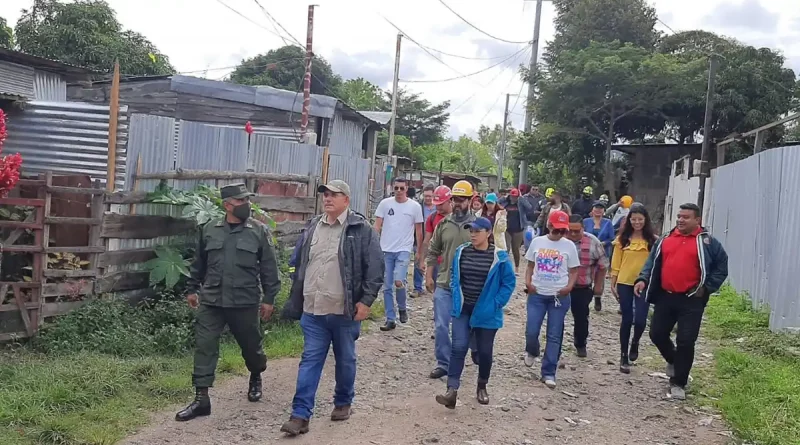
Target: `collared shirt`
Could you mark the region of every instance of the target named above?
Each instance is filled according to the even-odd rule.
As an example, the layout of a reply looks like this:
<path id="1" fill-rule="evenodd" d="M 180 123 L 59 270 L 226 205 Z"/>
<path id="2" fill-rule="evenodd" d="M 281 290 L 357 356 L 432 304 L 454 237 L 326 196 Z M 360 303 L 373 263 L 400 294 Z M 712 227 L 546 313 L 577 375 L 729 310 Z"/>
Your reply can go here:
<path id="1" fill-rule="evenodd" d="M 339 258 L 339 245 L 348 213 L 347 209 L 332 222 L 328 222 L 328 216 L 324 215 L 317 225 L 312 236 L 307 267 L 304 280 L 304 312 L 316 315 L 340 315 L 344 313 L 344 284 L 342 280 Z"/>
<path id="2" fill-rule="evenodd" d="M 661 245 L 662 264 L 661 283 L 664 290 L 671 293 L 686 293 L 700 283 L 701 273 L 697 243 L 697 237 L 703 230 L 699 227 L 694 231 L 686 236 L 677 229 L 673 230 L 668 237 L 664 239 Z"/>
<path id="3" fill-rule="evenodd" d="M 597 270 L 606 270 L 609 266 L 609 262 L 602 244 L 594 235 L 584 233 L 582 239 L 574 243 L 576 247 L 580 261 L 580 265 L 578 271 L 576 286 L 587 287 L 593 284 L 594 277 Z"/>

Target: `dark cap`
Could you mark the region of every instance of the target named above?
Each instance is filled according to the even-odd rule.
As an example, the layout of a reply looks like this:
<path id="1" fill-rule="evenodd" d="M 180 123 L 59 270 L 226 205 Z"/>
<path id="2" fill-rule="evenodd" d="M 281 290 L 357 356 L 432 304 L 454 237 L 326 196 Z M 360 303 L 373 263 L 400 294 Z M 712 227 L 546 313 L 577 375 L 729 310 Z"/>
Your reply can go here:
<path id="1" fill-rule="evenodd" d="M 465 224 L 464 227 L 469 230 L 481 230 L 492 231 L 492 224 L 489 219 L 482 217 L 478 217 L 475 221 Z"/>
<path id="2" fill-rule="evenodd" d="M 250 196 L 254 196 L 255 194 L 249 191 L 244 183 L 236 183 L 227 185 L 220 188 L 221 197 L 223 200 L 229 198 L 238 199 L 242 199 Z"/>
<path id="3" fill-rule="evenodd" d="M 603 201 L 598 200 L 593 203 L 593 207 L 599 207 L 606 208 L 606 203 Z"/>
<path id="4" fill-rule="evenodd" d="M 320 185 L 318 188 L 318 193 L 323 193 L 326 191 L 330 191 L 334 193 L 341 193 L 348 197 L 352 194 L 349 185 L 345 181 L 341 180 L 331 180 L 328 184 L 324 185 Z"/>

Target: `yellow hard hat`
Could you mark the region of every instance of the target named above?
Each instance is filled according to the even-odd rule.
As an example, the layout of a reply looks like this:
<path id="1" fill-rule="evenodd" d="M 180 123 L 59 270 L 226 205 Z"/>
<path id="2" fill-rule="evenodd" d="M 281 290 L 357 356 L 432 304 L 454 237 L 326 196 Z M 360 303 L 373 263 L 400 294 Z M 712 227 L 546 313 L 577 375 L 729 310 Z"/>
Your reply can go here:
<path id="1" fill-rule="evenodd" d="M 626 195 L 622 197 L 620 201 L 623 208 L 630 208 L 633 202 L 633 198 L 628 195 Z"/>
<path id="2" fill-rule="evenodd" d="M 472 184 L 468 181 L 464 180 L 460 180 L 453 185 L 452 192 L 452 196 L 464 197 L 471 198 L 474 193 Z"/>
<path id="3" fill-rule="evenodd" d="M 555 191 L 554 188 L 550 187 L 546 189 L 545 196 L 546 198 L 550 198 Z"/>
<path id="4" fill-rule="evenodd" d="M 590 186 L 585 186 L 583 190 L 583 194 L 593 195 L 593 188 Z"/>

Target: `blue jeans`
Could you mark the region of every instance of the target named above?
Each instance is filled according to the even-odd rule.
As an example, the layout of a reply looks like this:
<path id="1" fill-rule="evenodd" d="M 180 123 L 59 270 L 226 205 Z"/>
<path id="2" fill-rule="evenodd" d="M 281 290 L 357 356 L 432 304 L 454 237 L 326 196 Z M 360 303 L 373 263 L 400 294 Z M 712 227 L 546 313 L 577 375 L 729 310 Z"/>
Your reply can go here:
<path id="1" fill-rule="evenodd" d="M 414 290 L 418 293 L 423 293 L 424 279 L 425 275 L 423 270 L 417 266 L 422 266 L 422 264 L 417 265 L 415 261 L 414 274 Z"/>
<path id="2" fill-rule="evenodd" d="M 385 314 L 387 321 L 395 321 L 397 317 L 395 310 L 395 306 L 393 290 L 396 292 L 398 310 L 402 311 L 406 311 L 407 307 L 407 294 L 406 287 L 408 272 L 408 268 L 410 261 L 410 252 L 384 252 L 385 269 L 384 284 L 384 296 Z M 394 286 L 396 281 L 402 282 L 402 286 L 398 287 Z"/>
<path id="3" fill-rule="evenodd" d="M 558 363 L 561 353 L 566 313 L 570 310 L 571 296 L 558 298 L 553 296 L 545 296 L 537 294 L 529 294 L 527 301 L 526 346 L 526 352 L 534 356 L 540 356 L 539 334 L 546 314 L 547 315 L 546 338 L 546 345 L 541 368 L 542 378 L 550 377 L 555 379 Z"/>
<path id="4" fill-rule="evenodd" d="M 489 378 L 493 360 L 493 346 L 495 336 L 498 330 L 494 329 L 471 328 L 469 324 L 470 314 L 463 314 L 457 318 L 452 318 L 452 353 L 448 369 L 447 388 L 459 389 L 461 376 L 464 367 L 466 354 L 470 347 L 477 352 L 478 360 L 478 384 L 487 384 Z"/>
<path id="5" fill-rule="evenodd" d="M 304 346 L 297 377 L 296 390 L 292 405 L 292 416 L 304 419 L 311 419 L 319 382 L 329 349 L 332 343 L 335 360 L 335 374 L 334 407 L 351 405 L 355 394 L 356 358 L 355 341 L 359 338 L 361 323 L 342 315 L 315 315 L 303 313 L 300 322 L 304 337 Z"/>
<path id="6" fill-rule="evenodd" d="M 453 307 L 452 294 L 449 288 L 437 287 L 434 292 L 433 300 L 434 320 L 435 350 L 435 355 L 437 363 L 437 367 L 448 371 L 450 360 L 451 350 L 450 326 L 452 317 L 451 314 Z"/>
<path id="7" fill-rule="evenodd" d="M 641 297 L 636 297 L 634 293 L 634 287 L 629 285 L 617 284 L 617 292 L 619 296 L 619 301 L 622 312 L 620 328 L 620 339 L 621 353 L 627 355 L 629 352 L 629 346 L 631 335 L 631 326 L 634 329 L 633 342 L 638 344 L 646 328 L 650 304 L 646 302 L 643 293 Z"/>

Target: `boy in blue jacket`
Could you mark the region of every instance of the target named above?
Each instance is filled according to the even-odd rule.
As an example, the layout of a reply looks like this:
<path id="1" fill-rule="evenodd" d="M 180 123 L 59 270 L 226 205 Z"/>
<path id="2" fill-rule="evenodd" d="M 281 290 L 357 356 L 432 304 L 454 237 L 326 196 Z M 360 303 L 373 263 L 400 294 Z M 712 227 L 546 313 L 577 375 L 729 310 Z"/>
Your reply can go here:
<path id="1" fill-rule="evenodd" d="M 489 404 L 489 398 L 486 388 L 490 374 L 493 358 L 493 344 L 496 333 L 503 326 L 503 309 L 510 299 L 516 284 L 514 269 L 506 251 L 499 249 L 489 242 L 489 237 L 492 232 L 492 223 L 486 218 L 481 217 L 465 226 L 470 232 L 471 242 L 461 245 L 456 250 L 451 268 L 451 289 L 453 301 L 452 320 L 452 346 L 448 372 L 447 390 L 445 394 L 436 396 L 436 401 L 450 409 L 454 409 L 471 333 L 475 336 L 478 360 L 477 400 L 481 404 Z"/>

